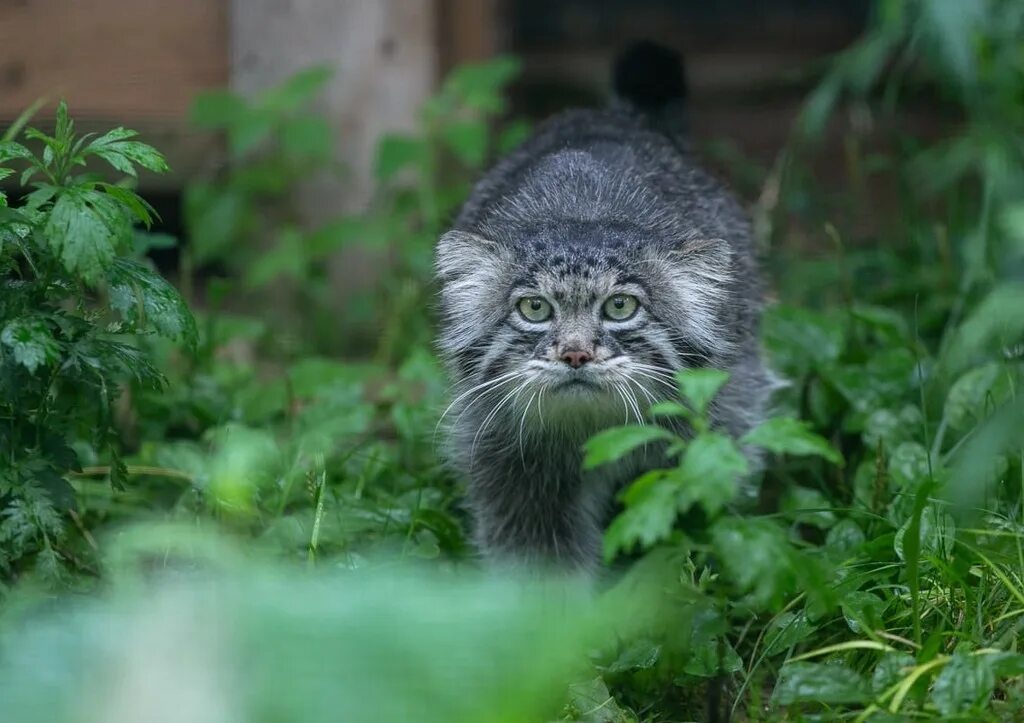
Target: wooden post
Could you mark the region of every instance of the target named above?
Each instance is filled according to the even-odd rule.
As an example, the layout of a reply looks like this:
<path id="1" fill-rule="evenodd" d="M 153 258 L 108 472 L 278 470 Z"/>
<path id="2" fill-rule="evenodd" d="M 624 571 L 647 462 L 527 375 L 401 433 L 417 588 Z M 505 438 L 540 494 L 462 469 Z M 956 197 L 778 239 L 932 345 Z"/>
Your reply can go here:
<path id="1" fill-rule="evenodd" d="M 319 64 L 327 64 L 336 71 L 323 96 L 321 107 L 334 126 L 340 159 L 349 171 L 344 182 L 319 181 L 305 192 L 310 220 L 320 220 L 341 210 L 360 210 L 371 198 L 373 151 L 381 133 L 414 129 L 419 108 L 428 96 L 436 80 L 435 26 L 433 0 L 288 0 L 232 0 L 230 10 L 232 87 L 243 94 L 254 93 L 279 83 L 298 71 Z"/>
<path id="2" fill-rule="evenodd" d="M 341 214 L 365 209 L 374 192 L 373 165 L 376 142 L 383 133 L 414 130 L 419 110 L 437 80 L 435 0 L 232 0 L 230 10 L 231 84 L 240 93 L 254 93 L 277 84 L 301 69 L 327 63 L 336 72 L 321 99 L 321 107 L 334 127 L 338 158 L 346 169 L 343 178 L 323 176 L 310 180 L 297 194 L 298 207 L 307 223 L 314 225 Z M 351 292 L 372 284 L 381 260 L 370 258 L 368 254 L 345 251 L 330 263 L 330 272 L 339 302 Z"/>

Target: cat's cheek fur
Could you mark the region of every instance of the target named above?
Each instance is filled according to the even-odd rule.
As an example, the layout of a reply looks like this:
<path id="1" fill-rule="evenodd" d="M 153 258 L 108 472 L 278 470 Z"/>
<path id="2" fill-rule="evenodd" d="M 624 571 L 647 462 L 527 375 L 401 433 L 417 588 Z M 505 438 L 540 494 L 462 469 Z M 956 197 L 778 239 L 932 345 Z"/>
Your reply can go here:
<path id="1" fill-rule="evenodd" d="M 732 339 L 722 331 L 727 328 L 724 311 L 729 303 L 733 281 L 733 255 L 728 243 L 722 239 L 688 241 L 682 249 L 671 252 L 665 256 L 651 259 L 651 263 L 658 266 L 665 288 L 671 292 L 666 295 L 672 308 L 671 316 L 682 321 L 683 333 L 696 347 L 710 351 L 714 358 L 728 358 L 735 350 Z"/>

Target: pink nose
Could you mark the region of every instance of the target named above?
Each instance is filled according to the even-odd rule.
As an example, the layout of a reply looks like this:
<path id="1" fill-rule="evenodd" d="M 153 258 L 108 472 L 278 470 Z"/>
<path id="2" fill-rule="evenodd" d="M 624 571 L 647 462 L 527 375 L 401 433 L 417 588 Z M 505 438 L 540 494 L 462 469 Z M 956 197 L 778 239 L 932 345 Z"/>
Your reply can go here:
<path id="1" fill-rule="evenodd" d="M 561 356 L 561 360 L 574 368 L 578 368 L 592 360 L 591 354 L 585 351 L 579 350 L 567 350 L 562 352 Z"/>

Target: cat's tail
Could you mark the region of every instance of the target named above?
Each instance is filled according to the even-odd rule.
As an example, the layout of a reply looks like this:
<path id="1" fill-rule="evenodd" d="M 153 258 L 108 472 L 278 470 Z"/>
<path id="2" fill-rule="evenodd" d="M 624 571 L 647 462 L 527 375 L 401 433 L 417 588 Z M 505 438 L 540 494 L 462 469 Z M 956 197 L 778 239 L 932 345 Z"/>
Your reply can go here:
<path id="1" fill-rule="evenodd" d="M 685 137 L 687 129 L 686 104 L 688 93 L 684 61 L 680 52 L 647 40 L 635 42 L 628 47 L 616 58 L 612 72 L 612 78 L 616 104 L 625 105 L 650 117 L 663 130 L 677 137 Z"/>

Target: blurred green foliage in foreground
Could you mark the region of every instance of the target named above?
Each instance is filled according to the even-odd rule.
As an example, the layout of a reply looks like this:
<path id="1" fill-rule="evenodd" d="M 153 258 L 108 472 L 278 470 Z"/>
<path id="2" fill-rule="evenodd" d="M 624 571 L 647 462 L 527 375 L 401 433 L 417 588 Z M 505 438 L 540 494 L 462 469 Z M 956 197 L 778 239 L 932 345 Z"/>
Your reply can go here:
<path id="1" fill-rule="evenodd" d="M 587 464 L 600 466 L 644 443 L 667 444 L 673 466 L 646 474 L 621 493 L 621 510 L 604 539 L 610 573 L 589 592 L 565 583 L 478 578 L 454 481 L 439 466 L 433 441 L 445 387 L 430 345 L 430 247 L 481 166 L 523 138 L 523 124 L 503 121 L 503 89 L 518 69 L 509 58 L 458 69 L 424 108 L 419 133 L 382 138 L 375 163 L 379 188 L 369 210 L 305 228 L 296 221 L 304 180 L 333 169 L 330 127 L 308 108 L 329 74 L 313 69 L 255 99 L 215 93 L 196 102 L 195 122 L 226 137 L 230 162 L 189 185 L 184 207 L 188 236 L 174 286 L 153 271 L 146 252 L 174 241 L 142 231 L 153 212 L 130 188 L 136 172 L 164 170 L 163 158 L 125 129 L 79 138 L 63 105 L 53 136 L 14 123 L 0 141 L 0 179 L 21 172 L 21 201 L 0 200 L 0 549 L 5 613 L 0 623 L 0 699 L 11 720 L 137 720 L 154 704 L 173 720 L 714 720 L 1017 720 L 1024 705 L 1024 402 L 1024 54 L 1024 5 L 1006 0 L 882 0 L 864 37 L 835 59 L 810 98 L 788 145 L 771 168 L 738 167 L 779 302 L 767 309 L 762 336 L 770 362 L 791 383 L 777 397 L 777 416 L 738 442 L 770 451 L 757 515 L 734 512 L 745 464 L 735 442 L 706 427 L 703 414 L 723 379 L 712 370 L 682 374 L 679 399 L 650 413 L 687 416 L 698 435 L 686 443 L 649 424 L 609 430 L 587 443 Z M 353 249 L 387 262 L 388 272 L 337 306 L 327 261 Z M 844 184 L 834 191 L 812 173 L 817 143 L 829 127 L 844 134 Z M 922 138 L 899 123 L 922 96 L 953 130 L 941 139 Z M 112 185 L 91 173 L 105 163 L 128 179 Z M 338 358 L 376 339 L 368 355 Z"/>

